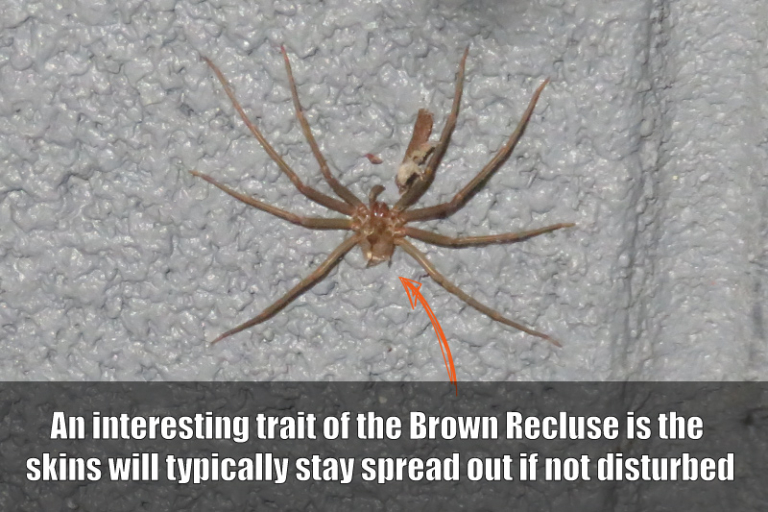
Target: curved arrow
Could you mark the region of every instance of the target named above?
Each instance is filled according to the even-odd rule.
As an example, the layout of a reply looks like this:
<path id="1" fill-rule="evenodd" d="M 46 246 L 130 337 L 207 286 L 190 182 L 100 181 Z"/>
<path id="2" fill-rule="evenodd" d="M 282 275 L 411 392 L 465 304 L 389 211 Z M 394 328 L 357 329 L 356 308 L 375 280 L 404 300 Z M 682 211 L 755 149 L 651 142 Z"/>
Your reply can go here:
<path id="1" fill-rule="evenodd" d="M 403 277 L 399 277 L 402 283 L 409 299 L 412 309 L 415 309 L 417 301 L 421 303 L 428 315 L 436 333 L 449 377 L 450 380 L 456 388 L 456 393 L 458 396 L 458 389 L 455 369 L 453 360 L 450 349 L 443 331 L 435 315 L 426 300 L 422 295 L 420 291 L 421 283 Z"/>

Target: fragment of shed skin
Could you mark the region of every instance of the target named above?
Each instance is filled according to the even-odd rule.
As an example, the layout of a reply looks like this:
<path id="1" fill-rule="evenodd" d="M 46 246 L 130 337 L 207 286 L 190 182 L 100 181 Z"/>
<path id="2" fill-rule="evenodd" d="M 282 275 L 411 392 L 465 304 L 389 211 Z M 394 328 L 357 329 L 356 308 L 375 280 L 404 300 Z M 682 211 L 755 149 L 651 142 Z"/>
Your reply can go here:
<path id="1" fill-rule="evenodd" d="M 402 162 L 398 168 L 395 179 L 398 190 L 401 195 L 411 188 L 415 181 L 424 177 L 424 166 L 427 158 L 434 149 L 434 144 L 429 142 L 429 137 L 431 136 L 433 124 L 433 114 L 425 109 L 420 109 L 418 113 L 411 139 Z"/>

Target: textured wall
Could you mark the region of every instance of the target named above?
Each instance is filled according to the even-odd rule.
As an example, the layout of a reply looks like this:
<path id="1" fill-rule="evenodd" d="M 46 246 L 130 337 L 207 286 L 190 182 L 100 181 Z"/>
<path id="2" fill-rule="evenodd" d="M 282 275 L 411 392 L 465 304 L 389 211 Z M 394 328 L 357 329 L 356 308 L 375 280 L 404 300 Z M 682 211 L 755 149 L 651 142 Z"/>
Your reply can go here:
<path id="1" fill-rule="evenodd" d="M 0 16 L 0 374 L 6 379 L 276 379 L 445 380 L 446 374 L 431 324 L 423 310 L 412 311 L 397 276 L 417 279 L 449 338 L 460 379 L 748 379 L 766 377 L 764 267 L 767 55 L 768 5 L 758 0 L 739 2 L 739 9 L 725 9 L 717 1 L 323 2 L 187 2 L 57 3 L 7 0 Z M 304 214 L 321 215 L 325 210 L 301 197 L 248 133 L 200 55 L 210 56 L 230 79 L 244 107 L 297 172 L 311 184 L 328 191 L 294 118 L 278 45 L 291 54 L 302 100 L 321 146 L 343 182 L 361 197 L 376 183 L 386 184 L 385 201 L 396 197 L 393 179 L 418 108 L 432 108 L 440 127 L 450 104 L 458 60 L 465 45 L 471 45 L 461 117 L 451 146 L 425 204 L 448 198 L 478 171 L 511 131 L 538 83 L 551 78 L 521 143 L 506 165 L 459 214 L 428 226 L 448 235 L 493 233 L 573 220 L 579 227 L 511 246 L 428 250 L 431 260 L 466 291 L 504 313 L 564 341 L 562 350 L 488 320 L 434 283 L 402 252 L 390 265 L 366 269 L 360 251 L 353 251 L 328 278 L 269 322 L 211 347 L 206 341 L 260 312 L 319 263 L 344 238 L 341 232 L 311 232 L 247 207 L 187 173 L 194 168 L 273 204 Z M 386 163 L 373 167 L 363 155 L 379 153 Z"/>

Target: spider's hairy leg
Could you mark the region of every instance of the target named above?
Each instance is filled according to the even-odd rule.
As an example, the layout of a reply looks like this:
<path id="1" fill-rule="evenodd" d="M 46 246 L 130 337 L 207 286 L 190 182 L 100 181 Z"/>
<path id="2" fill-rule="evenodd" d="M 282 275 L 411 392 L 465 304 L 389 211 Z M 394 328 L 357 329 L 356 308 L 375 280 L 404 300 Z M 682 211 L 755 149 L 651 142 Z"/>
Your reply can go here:
<path id="1" fill-rule="evenodd" d="M 191 174 L 204 180 L 242 202 L 256 208 L 298 225 L 313 229 L 352 229 L 352 223 L 351 219 L 337 218 L 326 218 L 308 217 L 300 216 L 288 211 L 273 206 L 241 193 L 217 181 L 213 178 L 197 171 L 193 170 Z"/>
<path id="2" fill-rule="evenodd" d="M 529 121 L 538 100 L 544 88 L 550 80 L 546 79 L 535 91 L 526 110 L 513 133 L 487 165 L 463 188 L 448 202 L 433 206 L 411 210 L 404 213 L 404 217 L 407 222 L 418 220 L 430 220 L 449 216 L 461 208 L 474 193 L 478 191 L 490 176 L 506 161 L 522 135 Z"/>
<path id="3" fill-rule="evenodd" d="M 406 209 L 417 201 L 428 189 L 434 179 L 434 174 L 447 149 L 452 134 L 455 128 L 458 115 L 463 88 L 466 61 L 468 54 L 469 46 L 465 50 L 460 63 L 456 81 L 454 98 L 451 110 L 441 134 L 440 139 L 433 151 L 432 154 L 425 167 L 423 177 L 415 182 L 413 186 L 405 193 L 401 197 L 395 205 L 393 209 L 402 211 Z"/>
<path id="4" fill-rule="evenodd" d="M 503 316 L 498 312 L 483 304 L 464 292 L 457 286 L 451 282 L 437 270 L 421 251 L 405 239 L 401 238 L 395 242 L 401 247 L 425 269 L 432 279 L 448 291 L 458 297 L 471 306 L 494 320 L 529 334 L 546 340 L 558 347 L 562 346 L 557 340 L 546 334 L 536 331 Z"/>
<path id="5" fill-rule="evenodd" d="M 200 56 L 214 72 L 238 114 L 248 128 L 270 157 L 287 176 L 298 190 L 304 195 L 310 199 L 330 209 L 344 214 L 351 215 L 355 209 L 352 206 L 327 195 L 302 182 L 301 180 L 271 145 L 256 126 L 252 123 L 239 103 L 229 83 L 221 71 L 211 60 L 204 56 Z"/>
<path id="6" fill-rule="evenodd" d="M 211 342 L 214 344 L 230 336 L 261 323 L 269 319 L 279 312 L 300 295 L 322 279 L 340 262 L 343 256 L 359 242 L 359 236 L 352 236 L 344 241 L 329 255 L 327 259 L 308 276 L 300 282 L 274 303 L 257 316 L 238 326 L 223 333 Z"/>
<path id="7" fill-rule="evenodd" d="M 521 241 L 560 229 L 574 227 L 575 223 L 560 223 L 532 230 L 517 232 L 492 235 L 465 237 L 450 237 L 424 230 L 407 226 L 404 229 L 404 234 L 430 244 L 448 247 L 461 247 L 508 243 Z"/>
<path id="8" fill-rule="evenodd" d="M 356 207 L 363 204 L 349 189 L 342 184 L 332 175 L 329 167 L 316 142 L 299 100 L 297 89 L 288 56 L 284 46 L 281 46 L 281 50 L 284 60 L 296 115 L 306 139 L 320 167 L 322 173 L 327 182 L 338 196 L 350 205 Z"/>

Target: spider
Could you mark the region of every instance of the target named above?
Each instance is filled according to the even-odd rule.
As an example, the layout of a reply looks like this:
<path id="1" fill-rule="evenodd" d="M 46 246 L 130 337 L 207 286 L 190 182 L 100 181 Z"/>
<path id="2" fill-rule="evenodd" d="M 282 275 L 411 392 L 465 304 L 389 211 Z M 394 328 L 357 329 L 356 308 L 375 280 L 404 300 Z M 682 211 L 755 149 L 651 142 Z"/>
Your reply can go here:
<path id="1" fill-rule="evenodd" d="M 437 169 L 445 153 L 456 124 L 463 88 L 465 65 L 469 49 L 465 50 L 459 64 L 452 107 L 437 144 L 424 149 L 429 133 L 424 134 L 424 117 L 429 116 L 429 132 L 431 132 L 431 114 L 421 110 L 408 151 L 420 145 L 421 157 L 428 153 L 422 167 L 408 174 L 407 185 L 403 180 L 400 199 L 391 207 L 377 199 L 384 189 L 382 185 L 373 186 L 365 203 L 334 177 L 313 135 L 300 103 L 289 59 L 285 48 L 281 47 L 293 103 L 297 119 L 325 180 L 338 197 L 332 197 L 304 183 L 284 160 L 245 113 L 223 73 L 209 58 L 202 57 L 218 79 L 241 119 L 269 156 L 302 194 L 311 200 L 346 217 L 325 218 L 300 216 L 238 192 L 207 175 L 194 170 L 190 172 L 244 203 L 295 224 L 318 230 L 344 230 L 352 232 L 315 270 L 257 316 L 221 334 L 211 343 L 216 343 L 226 338 L 270 319 L 303 293 L 325 277 L 338 264 L 345 254 L 356 246 L 360 247 L 368 266 L 374 266 L 391 260 L 395 248 L 399 247 L 419 263 L 434 281 L 471 306 L 494 320 L 560 346 L 554 338 L 510 319 L 473 298 L 447 279 L 407 237 L 438 246 L 461 247 L 517 242 L 563 228 L 574 227 L 574 223 L 561 223 L 521 232 L 455 238 L 409 226 L 411 222 L 446 218 L 461 209 L 507 159 L 524 131 L 542 91 L 549 80 L 545 80 L 536 90 L 514 132 L 485 167 L 448 202 L 420 208 L 410 209 L 430 187 Z"/>

